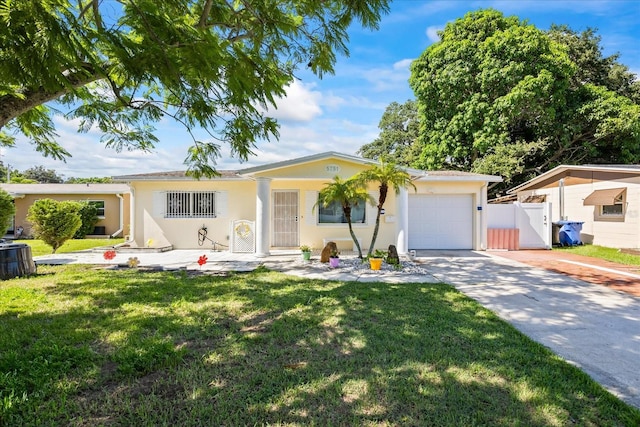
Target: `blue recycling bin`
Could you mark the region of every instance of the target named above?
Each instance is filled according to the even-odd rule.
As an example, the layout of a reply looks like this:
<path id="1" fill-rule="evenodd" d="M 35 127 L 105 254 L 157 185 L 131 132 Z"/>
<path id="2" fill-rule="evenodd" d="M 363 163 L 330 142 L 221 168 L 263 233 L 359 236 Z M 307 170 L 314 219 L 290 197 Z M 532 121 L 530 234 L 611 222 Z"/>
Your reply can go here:
<path id="1" fill-rule="evenodd" d="M 570 221 L 563 220 L 565 221 L 558 221 L 553 224 L 560 226 L 559 233 L 559 243 L 563 246 L 568 246 L 581 245 L 582 243 L 580 235 L 584 222 Z"/>

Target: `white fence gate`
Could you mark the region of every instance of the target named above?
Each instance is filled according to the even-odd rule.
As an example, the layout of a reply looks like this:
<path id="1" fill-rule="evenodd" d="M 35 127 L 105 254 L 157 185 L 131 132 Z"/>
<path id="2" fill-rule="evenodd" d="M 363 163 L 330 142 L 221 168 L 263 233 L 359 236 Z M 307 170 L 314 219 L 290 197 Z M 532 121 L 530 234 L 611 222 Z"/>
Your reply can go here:
<path id="1" fill-rule="evenodd" d="M 231 224 L 230 241 L 231 243 L 230 252 L 239 253 L 255 253 L 255 222 L 246 220 L 234 220 Z"/>
<path id="2" fill-rule="evenodd" d="M 551 202 L 544 203 L 524 203 L 502 204 L 489 204 L 487 207 L 488 229 L 514 229 L 519 231 L 519 235 L 518 240 L 520 249 L 550 249 L 552 245 Z"/>

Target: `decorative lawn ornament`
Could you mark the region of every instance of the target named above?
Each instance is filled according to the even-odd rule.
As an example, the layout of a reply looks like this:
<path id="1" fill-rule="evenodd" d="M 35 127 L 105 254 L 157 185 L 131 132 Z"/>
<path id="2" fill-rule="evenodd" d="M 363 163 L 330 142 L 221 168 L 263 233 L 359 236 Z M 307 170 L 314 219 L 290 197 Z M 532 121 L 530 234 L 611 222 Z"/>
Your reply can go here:
<path id="1" fill-rule="evenodd" d="M 103 255 L 104 259 L 109 261 L 114 259 L 116 255 L 116 251 L 114 250 L 108 250 L 103 253 Z"/>
<path id="2" fill-rule="evenodd" d="M 127 263 L 130 268 L 135 268 L 139 266 L 140 260 L 136 257 L 129 257 Z"/>
<path id="3" fill-rule="evenodd" d="M 235 231 L 238 236 L 242 238 L 246 238 L 250 235 L 251 231 L 250 225 L 245 222 L 241 222 L 243 223 L 239 223 L 235 228 Z"/>
<path id="4" fill-rule="evenodd" d="M 202 267 L 202 266 L 206 264 L 208 259 L 206 255 L 203 255 L 199 257 L 197 262 L 200 267 L 201 269 Z"/>

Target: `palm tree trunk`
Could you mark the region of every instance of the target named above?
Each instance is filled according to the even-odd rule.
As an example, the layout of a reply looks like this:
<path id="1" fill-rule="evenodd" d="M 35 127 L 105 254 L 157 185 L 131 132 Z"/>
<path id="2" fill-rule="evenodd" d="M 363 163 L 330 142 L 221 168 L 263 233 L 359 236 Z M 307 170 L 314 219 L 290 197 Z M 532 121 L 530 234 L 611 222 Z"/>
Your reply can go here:
<path id="1" fill-rule="evenodd" d="M 376 242 L 380 224 L 380 220 L 382 209 L 387 197 L 388 191 L 388 184 L 382 184 L 379 188 L 379 202 L 377 208 L 377 213 L 375 225 L 370 246 L 368 252 L 368 256 L 370 257 L 374 249 L 375 243 Z"/>
<path id="2" fill-rule="evenodd" d="M 382 209 L 381 205 L 380 204 L 377 208 L 377 213 L 375 225 L 370 246 L 368 250 L 368 256 L 370 257 L 374 249 L 375 244 L 379 230 L 381 213 Z"/>
<path id="3" fill-rule="evenodd" d="M 345 209 L 344 211 L 347 221 L 350 234 L 355 245 L 358 251 L 358 255 L 361 260 L 362 258 L 362 251 L 358 240 L 353 230 L 352 226 L 350 208 L 349 210 Z"/>

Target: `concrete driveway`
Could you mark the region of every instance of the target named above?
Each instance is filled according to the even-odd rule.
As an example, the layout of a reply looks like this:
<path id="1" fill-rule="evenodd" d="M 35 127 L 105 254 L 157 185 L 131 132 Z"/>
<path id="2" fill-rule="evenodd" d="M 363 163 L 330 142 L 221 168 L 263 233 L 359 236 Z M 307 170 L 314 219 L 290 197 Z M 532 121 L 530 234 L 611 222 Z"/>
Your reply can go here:
<path id="1" fill-rule="evenodd" d="M 464 251 L 423 251 L 418 253 L 418 259 L 436 278 L 453 285 L 459 290 L 494 312 L 532 339 L 544 345 L 569 362 L 579 367 L 611 392 L 626 402 L 640 408 L 640 298 L 602 286 L 585 282 L 562 274 L 535 267 L 487 253 L 480 253 Z"/>

